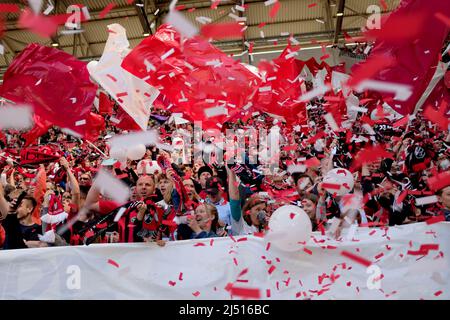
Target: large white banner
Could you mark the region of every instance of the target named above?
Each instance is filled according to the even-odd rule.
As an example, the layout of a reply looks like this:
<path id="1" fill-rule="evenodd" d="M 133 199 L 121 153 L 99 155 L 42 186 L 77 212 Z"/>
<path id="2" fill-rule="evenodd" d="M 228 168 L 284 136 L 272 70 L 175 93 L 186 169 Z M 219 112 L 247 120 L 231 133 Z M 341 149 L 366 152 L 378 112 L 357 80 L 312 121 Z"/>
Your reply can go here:
<path id="1" fill-rule="evenodd" d="M 450 299 L 449 275 L 450 237 L 450 222 L 427 225 L 423 223 L 392 227 L 387 230 L 362 228 L 345 233 L 341 243 L 314 233 L 310 242 L 298 252 L 292 253 L 283 252 L 268 244 L 265 239 L 251 236 L 231 238 L 219 238 L 168 243 L 165 247 L 159 247 L 155 244 L 106 244 L 72 247 L 62 247 L 0 251 L 0 298 L 5 299 L 230 299 L 233 292 L 233 299 L 242 299 L 241 294 L 253 296 L 259 294 L 261 299 Z M 372 262 L 369 268 L 342 255 L 342 251 L 349 252 Z M 256 290 L 243 291 L 239 288 Z"/>

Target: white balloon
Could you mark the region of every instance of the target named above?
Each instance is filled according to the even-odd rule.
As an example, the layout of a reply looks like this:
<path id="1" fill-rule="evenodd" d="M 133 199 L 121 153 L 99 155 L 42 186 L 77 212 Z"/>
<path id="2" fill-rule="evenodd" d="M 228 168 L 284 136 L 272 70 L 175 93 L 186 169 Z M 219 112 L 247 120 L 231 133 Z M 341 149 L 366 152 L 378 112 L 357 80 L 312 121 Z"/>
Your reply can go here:
<path id="1" fill-rule="evenodd" d="M 274 246 L 284 251 L 297 251 L 303 248 L 302 244 L 306 243 L 310 238 L 312 231 L 312 225 L 309 217 L 302 208 L 292 205 L 285 205 L 274 211 L 269 221 L 269 232 L 267 237 Z"/>
<path id="2" fill-rule="evenodd" d="M 127 158 L 126 150 L 124 148 L 112 147 L 110 150 L 110 156 L 115 159 L 119 160 L 121 162 L 125 161 Z"/>
<path id="3" fill-rule="evenodd" d="M 142 159 L 137 165 L 137 172 L 139 175 L 144 174 L 157 174 L 162 173 L 162 168 L 158 165 L 157 161 L 153 161 L 148 159 Z"/>
<path id="4" fill-rule="evenodd" d="M 138 160 L 142 159 L 146 152 L 146 148 L 145 145 L 141 144 L 140 144 L 129 147 L 127 150 L 127 157 L 131 160 Z"/>
<path id="5" fill-rule="evenodd" d="M 351 172 L 346 169 L 340 168 L 336 168 L 329 171 L 324 177 L 323 182 L 331 184 L 340 185 L 340 189 L 328 188 L 324 187 L 325 190 L 332 194 L 336 193 L 337 196 L 341 196 L 349 193 L 353 189 L 354 185 L 354 178 Z"/>

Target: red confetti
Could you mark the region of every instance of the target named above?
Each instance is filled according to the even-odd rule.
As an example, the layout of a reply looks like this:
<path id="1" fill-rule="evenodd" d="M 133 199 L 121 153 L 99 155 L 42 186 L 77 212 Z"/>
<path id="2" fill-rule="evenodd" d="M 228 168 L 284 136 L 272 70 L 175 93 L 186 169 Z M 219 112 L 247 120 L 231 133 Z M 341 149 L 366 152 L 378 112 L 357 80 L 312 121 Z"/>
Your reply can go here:
<path id="1" fill-rule="evenodd" d="M 210 246 L 213 246 L 214 239 L 211 239 L 210 242 Z"/>
<path id="2" fill-rule="evenodd" d="M 112 265 L 118 268 L 119 268 L 119 264 L 113 260 L 112 259 L 108 259 L 108 261 L 107 262 Z"/>
<path id="3" fill-rule="evenodd" d="M 347 282 L 346 286 L 347 284 L 347 286 L 351 286 L 351 282 L 349 282 L 351 281 Z"/>
<path id="4" fill-rule="evenodd" d="M 170 227 L 177 227 L 178 225 L 172 220 L 163 220 L 162 223 L 164 225 L 166 225 Z"/>
<path id="5" fill-rule="evenodd" d="M 269 242 L 268 242 L 266 247 L 266 251 L 268 251 L 270 247 L 271 243 Z"/>
<path id="6" fill-rule="evenodd" d="M 239 273 L 238 278 L 244 275 L 248 272 L 248 268 L 247 268 L 243 270 Z"/>
<path id="7" fill-rule="evenodd" d="M 183 274 L 181 271 L 179 275 L 179 280 L 182 281 L 183 280 L 182 276 L 183 278 Z"/>
<path id="8" fill-rule="evenodd" d="M 186 6 L 184 5 L 178 5 L 180 6 L 176 6 L 175 9 L 176 10 L 180 11 L 185 9 Z"/>
<path id="9" fill-rule="evenodd" d="M 233 258 L 233 261 L 236 266 L 238 265 L 237 259 L 235 258 Z"/>
<path id="10" fill-rule="evenodd" d="M 170 281 L 168 282 L 170 286 L 175 286 L 176 284 L 176 282 L 172 281 Z"/>
<path id="11" fill-rule="evenodd" d="M 15 4 L 0 4 L 0 12 L 8 12 L 15 13 L 19 12 L 20 8 Z"/>
<path id="12" fill-rule="evenodd" d="M 327 59 L 330 58 L 330 54 L 326 54 L 322 56 L 321 55 L 320 60 L 322 60 L 322 61 Z"/>
<path id="13" fill-rule="evenodd" d="M 439 126 L 441 129 L 446 131 L 448 129 L 449 121 L 445 115 L 445 109 L 446 105 L 444 103 L 443 105 L 444 107 L 441 106 L 439 110 L 435 110 L 432 106 L 429 105 L 424 111 L 422 115 L 432 122 Z"/>
<path id="14" fill-rule="evenodd" d="M 111 75 L 109 74 L 107 74 L 107 77 L 111 79 L 112 81 L 117 82 L 117 79 Z"/>
<path id="15" fill-rule="evenodd" d="M 263 28 L 266 24 L 266 22 L 263 22 L 259 24 L 258 27 L 259 28 Z"/>
<path id="16" fill-rule="evenodd" d="M 366 266 L 364 267 L 368 267 L 373 264 L 368 260 L 364 258 L 347 251 L 341 251 L 341 255 L 346 257 L 360 264 Z"/>
<path id="17" fill-rule="evenodd" d="M 448 172 L 443 172 L 428 179 L 427 178 L 427 183 L 430 189 L 434 191 L 437 191 L 449 185 L 450 185 L 450 171 L 446 171 Z"/>
<path id="18" fill-rule="evenodd" d="M 205 246 L 205 244 L 200 242 L 196 244 L 195 243 L 194 247 L 203 246 Z"/>
<path id="19" fill-rule="evenodd" d="M 380 4 L 385 12 L 386 11 L 388 10 L 388 7 L 385 1 L 386 0 L 380 0 Z"/>
<path id="20" fill-rule="evenodd" d="M 308 5 L 308 8 L 311 8 L 317 6 L 317 3 L 312 3 Z"/>
<path id="21" fill-rule="evenodd" d="M 267 298 L 270 298 L 271 296 L 271 290 L 270 289 L 266 289 L 266 294 Z"/>
<path id="22" fill-rule="evenodd" d="M 384 253 L 381 253 L 377 255 L 376 254 L 375 259 L 378 259 L 382 257 L 383 255 L 384 257 Z"/>
<path id="23" fill-rule="evenodd" d="M 304 248 L 303 251 L 308 254 L 311 255 L 312 255 L 312 251 L 306 248 Z"/>
<path id="24" fill-rule="evenodd" d="M 290 213 L 290 219 L 292 219 L 297 215 L 295 213 Z"/>
<path id="25" fill-rule="evenodd" d="M 110 3 L 100 12 L 99 17 L 101 19 L 103 19 L 115 6 L 116 8 L 116 4 L 114 3 Z"/>
<path id="26" fill-rule="evenodd" d="M 232 38 L 241 37 L 243 32 L 243 26 L 236 22 L 231 22 L 229 23 L 215 24 L 211 24 L 203 25 L 201 29 L 201 33 L 205 38 L 219 39 Z"/>
<path id="27" fill-rule="evenodd" d="M 268 271 L 269 275 L 273 273 L 276 268 L 273 264 L 269 269 Z"/>
<path id="28" fill-rule="evenodd" d="M 218 4 L 219 6 L 221 0 L 215 0 L 211 5 L 211 9 L 215 10 L 216 8 L 217 10 Z"/>
<path id="29" fill-rule="evenodd" d="M 419 250 L 415 251 L 411 250 L 408 250 L 407 254 L 415 256 L 416 255 L 427 255 L 430 250 L 439 250 L 439 245 L 437 244 L 424 244 L 420 246 Z"/>
<path id="30" fill-rule="evenodd" d="M 437 296 L 441 295 L 441 294 L 444 292 L 440 290 L 440 291 L 435 292 L 434 295 Z"/>
<path id="31" fill-rule="evenodd" d="M 231 295 L 234 296 L 238 296 L 243 298 L 254 299 L 260 299 L 261 295 L 260 293 L 260 289 L 256 288 L 244 288 L 234 287 L 234 285 L 231 289 Z"/>
<path id="32" fill-rule="evenodd" d="M 272 8 L 269 13 L 269 16 L 272 18 L 274 18 L 277 14 L 281 6 L 280 2 L 278 1 L 277 1 Z"/>
<path id="33" fill-rule="evenodd" d="M 191 294 L 194 296 L 197 297 L 201 294 L 199 293 L 201 292 L 197 291 Z"/>
<path id="34" fill-rule="evenodd" d="M 445 221 L 445 216 L 443 215 L 434 217 L 431 218 L 426 220 L 426 224 L 430 225 L 435 223 L 439 223 L 440 222 Z"/>
<path id="35" fill-rule="evenodd" d="M 248 240 L 247 237 L 245 237 L 238 239 L 237 242 L 247 241 Z"/>
<path id="36" fill-rule="evenodd" d="M 234 242 L 236 242 L 236 239 L 231 235 L 230 234 L 230 239 Z"/>
<path id="37" fill-rule="evenodd" d="M 321 187 L 325 189 L 340 190 L 341 186 L 342 185 L 337 184 L 327 183 L 322 183 Z"/>

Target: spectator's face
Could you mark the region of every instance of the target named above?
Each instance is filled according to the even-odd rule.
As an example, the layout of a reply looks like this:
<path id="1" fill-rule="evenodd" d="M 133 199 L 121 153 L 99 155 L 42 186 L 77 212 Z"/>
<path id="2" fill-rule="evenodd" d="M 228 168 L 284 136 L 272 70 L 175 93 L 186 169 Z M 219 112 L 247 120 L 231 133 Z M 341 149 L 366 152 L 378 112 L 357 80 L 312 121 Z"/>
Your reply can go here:
<path id="1" fill-rule="evenodd" d="M 171 187 L 172 183 L 167 179 L 161 179 L 159 182 L 159 188 L 162 194 L 165 194 L 167 190 Z"/>
<path id="2" fill-rule="evenodd" d="M 450 209 L 450 186 L 446 186 L 442 191 L 442 193 L 440 197 L 440 201 L 442 204 L 446 209 Z"/>
<path id="3" fill-rule="evenodd" d="M 202 172 L 202 173 L 199 178 L 199 181 L 202 186 L 205 186 L 206 182 L 207 179 L 211 177 L 211 174 L 208 172 Z"/>
<path id="4" fill-rule="evenodd" d="M 130 188 L 131 192 L 131 195 L 130 200 L 133 201 L 137 201 L 138 198 L 136 188 L 135 186 L 134 186 Z"/>
<path id="5" fill-rule="evenodd" d="M 195 213 L 195 218 L 201 229 L 202 228 L 203 229 L 212 219 L 208 213 L 205 205 L 200 205 L 196 208 Z"/>
<path id="6" fill-rule="evenodd" d="M 136 186 L 137 196 L 143 198 L 147 198 L 154 194 L 155 190 L 155 184 L 153 179 L 149 176 L 143 176 L 139 178 L 139 179 Z"/>
<path id="7" fill-rule="evenodd" d="M 23 200 L 22 200 L 16 212 L 17 212 L 17 217 L 19 220 L 24 218 L 31 214 L 33 210 L 32 204 L 30 200 L 25 199 Z"/>
<path id="8" fill-rule="evenodd" d="M 188 196 L 191 200 L 193 198 L 195 189 L 194 183 L 189 179 L 183 181 L 183 184 L 186 190 Z"/>
<path id="9" fill-rule="evenodd" d="M 303 193 L 313 185 L 311 179 L 307 177 L 303 177 L 299 179 L 298 179 L 296 187 L 299 194 Z"/>
<path id="10" fill-rule="evenodd" d="M 253 225 L 257 226 L 261 225 L 260 224 L 258 217 L 257 217 L 259 212 L 260 212 L 267 209 L 265 203 L 260 203 L 260 204 L 253 206 L 250 210 L 250 214 L 251 220 Z"/>
<path id="11" fill-rule="evenodd" d="M 303 208 L 303 210 L 307 213 L 310 218 L 311 219 L 315 219 L 316 213 L 316 206 L 313 201 L 312 201 L 308 199 L 305 199 L 301 201 Z"/>
<path id="12" fill-rule="evenodd" d="M 79 185 L 82 186 L 90 186 L 91 184 L 90 176 L 85 174 L 82 174 L 79 179 Z"/>
<path id="13" fill-rule="evenodd" d="M 220 201 L 221 200 L 221 196 L 220 192 L 214 193 L 216 192 L 208 192 L 207 195 L 211 202 L 216 203 Z"/>
<path id="14" fill-rule="evenodd" d="M 71 198 L 71 194 L 68 192 L 64 192 L 62 197 L 64 209 L 65 212 L 69 212 L 70 210 Z"/>

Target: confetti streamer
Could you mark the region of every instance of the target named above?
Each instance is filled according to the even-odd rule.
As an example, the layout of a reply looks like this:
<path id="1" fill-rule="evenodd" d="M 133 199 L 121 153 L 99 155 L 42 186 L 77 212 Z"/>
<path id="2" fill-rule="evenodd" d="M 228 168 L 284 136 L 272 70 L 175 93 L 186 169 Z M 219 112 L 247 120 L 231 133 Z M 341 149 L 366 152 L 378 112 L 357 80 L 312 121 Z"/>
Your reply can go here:
<path id="1" fill-rule="evenodd" d="M 341 250 L 341 255 L 350 259 L 366 267 L 369 267 L 373 263 L 368 260 L 364 258 L 347 251 L 343 250 L 342 252 Z"/>
<path id="2" fill-rule="evenodd" d="M 261 297 L 260 289 L 256 288 L 249 288 L 232 286 L 230 292 L 231 295 L 234 296 L 243 298 L 248 299 L 260 299 Z"/>
<path id="3" fill-rule="evenodd" d="M 232 23 L 213 24 L 209 24 L 202 26 L 200 32 L 204 37 L 218 40 L 223 39 L 241 37 L 243 33 L 243 26 L 236 22 L 230 22 Z"/>
<path id="4" fill-rule="evenodd" d="M 112 265 L 117 268 L 119 268 L 119 264 L 113 260 L 112 259 L 108 259 L 107 263 L 111 264 Z"/>
<path id="5" fill-rule="evenodd" d="M 116 4 L 114 3 L 110 3 L 100 12 L 99 17 L 101 19 L 105 18 L 106 14 L 107 16 L 108 14 L 112 9 L 116 7 Z"/>

